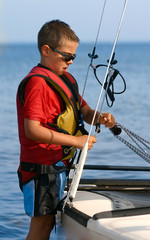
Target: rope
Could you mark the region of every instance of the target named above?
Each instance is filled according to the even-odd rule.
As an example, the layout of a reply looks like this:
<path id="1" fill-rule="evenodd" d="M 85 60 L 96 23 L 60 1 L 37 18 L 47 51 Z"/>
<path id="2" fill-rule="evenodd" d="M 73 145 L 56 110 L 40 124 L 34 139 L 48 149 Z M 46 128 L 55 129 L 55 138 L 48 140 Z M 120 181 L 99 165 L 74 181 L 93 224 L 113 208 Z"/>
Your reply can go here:
<path id="1" fill-rule="evenodd" d="M 109 86 L 108 87 L 106 95 L 106 100 L 108 107 L 112 107 L 115 100 L 115 99 L 114 95 L 117 94 L 121 94 L 125 92 L 126 88 L 126 83 L 124 78 L 121 73 L 117 69 L 112 66 L 110 66 L 109 71 L 109 72 L 106 79 L 106 83 L 104 87 L 106 90 L 107 85 Z M 116 92 L 114 89 L 114 80 L 118 77 L 120 77 L 123 83 L 123 90 Z M 99 64 L 94 67 L 93 68 L 94 74 L 96 79 L 101 86 L 102 86 L 102 84 L 97 75 L 97 69 L 99 68 L 103 68 L 108 66 L 105 64 Z M 109 85 L 108 84 L 108 78 L 109 80 L 110 78 Z M 108 98 L 110 99 L 108 102 Z"/>
<path id="2" fill-rule="evenodd" d="M 134 152 L 147 162 L 150 163 L 150 154 L 136 141 L 139 141 L 144 146 L 149 149 L 150 149 L 150 142 L 141 137 L 130 130 L 126 128 L 122 125 L 118 123 L 117 122 L 117 126 L 123 130 L 124 130 L 124 131 L 128 136 L 137 146 L 137 147 L 132 144 L 128 141 L 126 140 L 122 137 L 118 135 L 113 134 L 113 135 L 128 147 Z"/>

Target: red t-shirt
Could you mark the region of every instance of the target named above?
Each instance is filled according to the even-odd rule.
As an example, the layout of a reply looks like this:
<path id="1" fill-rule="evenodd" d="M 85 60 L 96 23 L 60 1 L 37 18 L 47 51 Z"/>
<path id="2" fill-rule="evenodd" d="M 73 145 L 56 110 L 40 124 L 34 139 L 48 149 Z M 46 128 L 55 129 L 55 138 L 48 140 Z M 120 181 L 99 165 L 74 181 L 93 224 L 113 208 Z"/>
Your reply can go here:
<path id="1" fill-rule="evenodd" d="M 24 129 L 24 118 L 39 121 L 42 125 L 46 127 L 47 122 L 56 123 L 56 117 L 64 110 L 64 106 L 63 102 L 61 98 L 56 91 L 56 90 L 49 87 L 44 79 L 39 77 L 32 77 L 27 83 L 25 89 L 24 95 L 25 99 L 25 103 L 23 106 L 19 99 L 18 94 L 17 95 L 17 106 L 18 120 L 19 138 L 21 147 L 20 154 L 20 161 L 24 162 L 28 162 L 40 164 L 45 164 L 47 165 L 52 164 L 58 161 L 62 158 L 62 149 L 60 145 L 50 144 L 46 144 L 34 141 L 26 137 Z M 35 175 L 34 173 L 26 172 L 20 170 L 20 167 L 19 170 L 22 174 L 22 182 L 26 181 L 30 178 Z M 82 107 L 87 104 L 83 99 L 82 103 Z M 39 66 L 34 68 L 34 74 L 36 69 L 39 70 Z"/>

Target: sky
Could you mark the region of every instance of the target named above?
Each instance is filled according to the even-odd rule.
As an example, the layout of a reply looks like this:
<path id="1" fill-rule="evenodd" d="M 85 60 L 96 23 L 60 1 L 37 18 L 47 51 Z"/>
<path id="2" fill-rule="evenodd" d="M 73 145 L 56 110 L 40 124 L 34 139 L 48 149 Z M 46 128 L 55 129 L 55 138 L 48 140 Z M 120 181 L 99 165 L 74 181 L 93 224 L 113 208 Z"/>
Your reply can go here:
<path id="1" fill-rule="evenodd" d="M 20 43 L 37 42 L 37 33 L 44 23 L 53 19 L 59 19 L 67 22 L 76 33 L 82 42 L 90 42 L 95 41 L 101 16 L 102 8 L 105 0 L 0 0 L 0 43 Z M 137 41 L 150 41 L 150 0 L 128 0 L 127 6 L 118 41 L 128 42 Z M 99 36 L 98 41 L 113 42 L 115 37 L 122 12 L 125 0 L 107 0 Z"/>

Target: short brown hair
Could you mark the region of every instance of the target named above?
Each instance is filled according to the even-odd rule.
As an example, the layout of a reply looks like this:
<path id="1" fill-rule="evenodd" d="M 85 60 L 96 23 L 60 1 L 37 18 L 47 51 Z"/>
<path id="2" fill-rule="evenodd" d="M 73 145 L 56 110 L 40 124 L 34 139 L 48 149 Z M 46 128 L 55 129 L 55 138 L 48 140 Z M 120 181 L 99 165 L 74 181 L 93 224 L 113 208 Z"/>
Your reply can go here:
<path id="1" fill-rule="evenodd" d="M 45 23 L 40 30 L 38 34 L 38 48 L 41 53 L 41 47 L 46 44 L 50 45 L 55 48 L 56 48 L 61 45 L 61 40 L 64 38 L 69 39 L 67 40 L 73 41 L 79 43 L 80 40 L 79 39 L 75 33 L 70 27 L 69 25 L 62 21 L 58 20 L 52 20 L 52 21 Z"/>

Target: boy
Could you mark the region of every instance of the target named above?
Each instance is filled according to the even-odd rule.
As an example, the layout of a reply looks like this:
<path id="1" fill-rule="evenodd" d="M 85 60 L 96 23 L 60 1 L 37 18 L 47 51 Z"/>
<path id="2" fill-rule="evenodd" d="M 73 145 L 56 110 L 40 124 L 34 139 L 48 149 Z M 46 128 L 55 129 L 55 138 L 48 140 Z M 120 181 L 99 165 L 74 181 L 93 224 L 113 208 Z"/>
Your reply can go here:
<path id="1" fill-rule="evenodd" d="M 31 218 L 30 230 L 26 239 L 29 240 L 49 240 L 51 229 L 53 229 L 55 216 L 59 202 L 60 202 L 65 185 L 66 175 L 66 170 L 69 165 L 70 161 L 73 157 L 75 148 L 82 149 L 87 139 L 87 135 L 83 128 L 82 119 L 91 125 L 94 112 L 81 97 L 78 92 L 78 87 L 76 82 L 72 75 L 67 72 L 69 65 L 73 63 L 74 58 L 76 57 L 75 52 L 79 43 L 79 39 L 69 26 L 63 22 L 58 20 L 54 20 L 43 25 L 38 34 L 38 47 L 40 52 L 41 58 L 40 64 L 32 69 L 25 79 L 19 85 L 17 97 L 17 105 L 19 138 L 21 146 L 20 161 L 20 165 L 18 171 L 21 189 L 24 195 L 24 206 L 26 212 Z M 115 119 L 110 113 L 104 113 L 99 117 L 98 112 L 94 123 L 98 121 L 111 129 L 115 124 Z M 91 149 L 96 140 L 94 136 L 90 136 L 88 143 L 88 149 Z M 63 179 L 62 183 L 60 179 Z"/>

